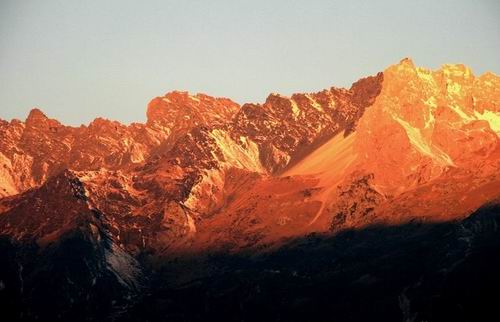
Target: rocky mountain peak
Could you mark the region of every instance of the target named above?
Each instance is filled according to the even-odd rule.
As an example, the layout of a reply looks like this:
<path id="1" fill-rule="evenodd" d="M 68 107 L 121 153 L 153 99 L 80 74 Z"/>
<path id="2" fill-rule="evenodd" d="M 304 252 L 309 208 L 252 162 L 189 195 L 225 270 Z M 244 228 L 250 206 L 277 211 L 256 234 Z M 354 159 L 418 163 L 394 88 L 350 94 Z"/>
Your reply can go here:
<path id="1" fill-rule="evenodd" d="M 495 133 L 497 118 L 500 114 L 497 103 L 500 99 L 500 95 L 491 93 L 487 100 L 491 109 L 485 110 L 484 105 L 474 103 L 483 100 L 485 90 L 490 89 L 480 78 L 476 78 L 469 68 L 463 65 L 444 65 L 441 69 L 433 70 L 415 67 L 410 61 L 404 60 L 398 64 L 388 67 L 384 72 L 384 80 L 382 89 L 373 104 L 361 119 L 356 141 L 362 154 L 374 161 L 365 163 L 381 186 L 387 187 L 393 186 L 395 190 L 415 184 L 415 175 L 410 176 L 418 166 L 425 164 L 428 172 L 416 175 L 420 181 L 427 181 L 441 174 L 446 168 L 459 166 L 479 157 L 487 157 L 495 151 L 498 143 L 498 137 Z M 388 173 L 389 169 L 394 169 L 389 177 Z M 377 149 L 369 154 L 370 149 Z"/>
<path id="2" fill-rule="evenodd" d="M 38 108 L 35 108 L 31 109 L 25 121 L 27 126 L 40 125 L 45 123 L 50 119 Z"/>
<path id="3" fill-rule="evenodd" d="M 193 122 L 197 124 L 207 124 L 212 121 L 219 121 L 230 118 L 235 113 L 239 110 L 239 105 L 227 98 L 218 98 L 202 94 L 191 95 L 189 92 L 181 91 L 172 91 L 161 97 L 156 97 L 148 104 L 147 111 L 147 119 L 148 124 L 156 123 L 172 125 L 174 121 L 178 120 L 184 123 L 188 123 Z"/>

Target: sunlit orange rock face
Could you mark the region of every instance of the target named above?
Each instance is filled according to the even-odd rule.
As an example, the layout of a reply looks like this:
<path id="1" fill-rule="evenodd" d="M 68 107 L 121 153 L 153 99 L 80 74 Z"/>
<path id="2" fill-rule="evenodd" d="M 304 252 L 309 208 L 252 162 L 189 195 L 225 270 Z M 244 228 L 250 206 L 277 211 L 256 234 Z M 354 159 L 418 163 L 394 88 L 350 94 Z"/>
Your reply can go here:
<path id="1" fill-rule="evenodd" d="M 222 124 L 232 117 L 238 109 L 239 105 L 227 99 L 217 99 L 203 95 L 191 96 L 184 92 L 173 92 L 164 96 L 153 99 L 148 107 L 146 124 L 133 123 L 127 126 L 115 121 L 98 118 L 87 126 L 73 127 L 65 126 L 55 120 L 47 118 L 39 109 L 32 109 L 25 122 L 14 120 L 10 122 L 0 121 L 0 161 L 2 166 L 0 192 L 0 196 L 13 195 L 44 183 L 48 178 L 66 169 L 78 170 L 123 169 L 144 163 L 148 158 L 171 148 L 176 139 L 198 126 Z"/>
<path id="2" fill-rule="evenodd" d="M 460 65 L 445 65 L 441 70 L 433 71 L 415 67 L 411 61 L 403 60 L 400 64 L 389 68 L 384 73 L 385 80 L 383 89 L 376 101 L 363 118 L 358 129 L 356 147 L 363 160 L 364 168 L 375 175 L 374 182 L 385 193 L 399 193 L 409 188 L 429 181 L 452 169 L 469 167 L 480 159 L 488 159 L 498 147 L 498 96 L 491 93 L 498 90 L 498 79 L 488 73 L 476 79 L 467 67 Z M 485 96 L 489 97 L 490 103 L 485 106 L 484 101 Z"/>
<path id="3" fill-rule="evenodd" d="M 143 254 L 165 256 L 210 250 L 215 251 L 265 250 L 275 247 L 290 239 L 316 232 L 327 233 L 380 223 L 429 222 L 463 218 L 482 205 L 500 197 L 500 78 L 490 73 L 477 77 L 464 65 L 446 65 L 435 71 L 415 67 L 411 60 L 405 59 L 381 73 L 358 81 L 349 89 L 331 88 L 315 93 L 294 94 L 290 97 L 272 93 L 263 104 L 245 104 L 241 106 L 228 99 L 176 91 L 153 99 L 147 108 L 147 123 L 126 125 L 98 118 L 87 126 L 70 127 L 48 118 L 38 109 L 32 110 L 25 121 L 0 122 L 0 233 L 21 240 L 31 240 L 43 246 L 70 230 L 88 223 L 89 227 L 105 227 L 115 244 L 133 255 Z"/>

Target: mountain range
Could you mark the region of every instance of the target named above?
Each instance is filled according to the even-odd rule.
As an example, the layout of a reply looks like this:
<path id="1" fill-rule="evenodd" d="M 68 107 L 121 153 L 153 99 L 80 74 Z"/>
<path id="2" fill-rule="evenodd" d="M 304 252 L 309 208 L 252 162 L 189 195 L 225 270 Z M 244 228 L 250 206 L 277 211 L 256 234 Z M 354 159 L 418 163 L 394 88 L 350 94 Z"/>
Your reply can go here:
<path id="1" fill-rule="evenodd" d="M 349 89 L 332 87 L 315 93 L 270 94 L 263 104 L 239 104 L 229 99 L 177 91 L 152 99 L 147 108 L 147 122 L 127 125 L 101 118 L 80 127 L 65 126 L 34 108 L 24 120 L 0 121 L 0 298 L 7 320 L 34 321 L 339 321 L 478 321 L 499 315 L 493 300 L 500 284 L 498 273 L 500 266 L 500 77 L 489 72 L 477 77 L 465 65 L 449 64 L 435 70 L 417 67 L 407 58 L 377 74 L 356 81 Z"/>

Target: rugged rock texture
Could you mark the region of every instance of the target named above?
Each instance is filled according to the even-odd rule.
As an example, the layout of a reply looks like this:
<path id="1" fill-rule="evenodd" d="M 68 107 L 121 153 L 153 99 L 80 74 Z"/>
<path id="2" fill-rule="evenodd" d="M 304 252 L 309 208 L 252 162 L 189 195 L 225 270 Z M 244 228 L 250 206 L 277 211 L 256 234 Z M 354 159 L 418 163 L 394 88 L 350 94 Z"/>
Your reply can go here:
<path id="1" fill-rule="evenodd" d="M 439 289 L 420 287 L 448 277 L 437 270 L 460 275 L 459 262 L 476 275 L 478 259 L 468 260 L 470 252 L 488 253 L 487 244 L 497 245 L 496 220 L 500 190 L 500 78 L 490 73 L 477 77 L 464 65 L 446 65 L 436 72 L 416 67 L 408 58 L 382 72 L 354 83 L 350 89 L 333 88 L 314 93 L 285 96 L 271 94 L 263 104 L 237 104 L 228 99 L 176 91 L 152 100 L 147 109 L 147 123 L 126 125 L 98 118 L 87 126 L 69 127 L 46 117 L 39 109 L 33 109 L 25 121 L 0 121 L 0 247 L 4 263 L 0 271 L 0 296 L 10 304 L 9 317 L 13 320 L 139 320 L 146 311 L 150 320 L 202 320 L 228 312 L 227 320 L 294 320 L 309 314 L 313 320 L 329 320 L 322 297 L 339 299 L 326 286 L 349 295 L 336 306 L 339 321 L 364 320 L 374 312 L 362 301 L 375 301 L 373 307 L 383 305 L 388 320 L 436 320 L 442 312 L 432 305 L 449 305 L 451 300 L 435 301 L 431 292 L 449 292 L 451 286 L 443 282 Z M 417 256 L 428 249 L 416 245 L 439 243 L 439 248 L 427 257 L 430 267 L 407 267 L 408 253 Z M 44 296 L 47 288 L 53 289 L 60 302 L 55 310 L 47 310 Z M 367 288 L 388 282 L 392 288 L 379 298 Z M 405 243 L 406 254 L 390 251 L 394 244 L 384 242 L 387 237 Z M 288 293 L 280 295 L 273 279 L 281 280 Z M 98 304 L 87 297 L 92 291 L 104 296 Z M 391 277 L 398 269 L 413 270 L 408 276 Z M 277 310 L 258 300 L 261 293 Z M 41 281 L 53 274 L 60 276 L 51 282 Z M 384 266 L 374 253 L 392 263 Z M 193 308 L 180 303 L 190 298 Z M 473 240 L 482 240 L 476 247 L 469 243 Z M 445 263 L 438 258 L 450 255 Z M 488 232 L 483 241 L 480 231 Z"/>
<path id="2" fill-rule="evenodd" d="M 275 94 L 271 94 L 263 105 L 255 104 L 249 104 L 243 105 L 240 112 L 235 117 L 232 128 L 233 132 L 239 135 L 243 135 L 258 143 L 261 149 L 261 163 L 272 173 L 278 172 L 299 159 L 334 135 L 343 131 L 347 134 L 354 130 L 357 122 L 368 106 L 372 104 L 382 88 L 383 72 L 374 76 L 363 79 L 353 84 L 350 90 L 333 88 L 316 93 L 306 94 L 294 94 L 290 98 Z"/>
<path id="3" fill-rule="evenodd" d="M 438 177 L 449 168 L 470 168 L 471 164 L 479 159 L 487 160 L 498 147 L 499 121 L 499 78 L 488 73 L 476 79 L 468 68 L 462 65 L 445 65 L 441 70 L 433 71 L 415 67 L 407 58 L 398 65 L 390 67 L 384 72 L 385 80 L 383 88 L 374 105 L 367 112 L 360 123 L 355 145 L 359 154 L 365 158 L 364 163 L 367 171 L 375 174 L 376 184 L 388 194 L 398 193 Z"/>
<path id="4" fill-rule="evenodd" d="M 6 309 L 6 320 L 81 320 L 88 316 L 101 316 L 112 317 L 128 307 L 139 295 L 145 279 L 139 262 L 120 247 L 109 231 L 107 220 L 101 212 L 90 205 L 85 189 L 79 179 L 69 170 L 51 178 L 41 188 L 23 193 L 21 198 L 13 204 L 9 202 L 0 219 L 0 224 L 3 228 L 0 244 L 2 251 L 2 266 L 0 273 L 2 280 L 1 298 L 3 303 L 13 303 L 15 310 Z"/>
<path id="5" fill-rule="evenodd" d="M 116 122 L 98 118 L 88 125 L 77 128 L 65 126 L 55 120 L 47 118 L 39 109 L 32 109 L 25 122 L 14 120 L 10 122 L 0 121 L 0 134 L 2 139 L 0 143 L 0 196 L 12 195 L 43 184 L 47 179 L 65 169 L 82 170 L 117 169 L 126 169 L 145 162 L 149 157 L 168 151 L 178 138 L 197 126 L 221 124 L 232 116 L 239 109 L 239 105 L 227 99 L 214 98 L 203 95 L 192 96 L 184 92 L 174 92 L 154 99 L 149 104 L 147 113 L 148 119 L 146 124 L 134 123 L 128 126 Z"/>

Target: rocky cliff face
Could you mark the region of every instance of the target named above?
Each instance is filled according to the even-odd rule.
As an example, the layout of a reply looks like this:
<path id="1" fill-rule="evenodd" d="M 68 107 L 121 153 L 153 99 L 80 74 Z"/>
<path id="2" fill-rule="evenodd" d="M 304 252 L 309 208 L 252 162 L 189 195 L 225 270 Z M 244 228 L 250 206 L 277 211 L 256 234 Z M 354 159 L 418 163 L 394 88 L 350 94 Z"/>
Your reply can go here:
<path id="1" fill-rule="evenodd" d="M 147 123 L 126 125 L 98 118 L 87 126 L 66 127 L 34 108 L 25 121 L 0 121 L 0 234 L 5 241 L 7 267 L 0 277 L 0 285 L 23 303 L 35 303 L 41 299 L 26 298 L 22 284 L 28 273 L 33 282 L 26 287 L 33 293 L 42 292 L 37 280 L 37 264 L 51 273 L 53 253 L 62 258 L 74 246 L 85 252 L 84 263 L 88 275 L 73 288 L 64 286 L 75 278 L 72 266 L 56 266 L 67 278 L 58 294 L 88 304 L 82 294 L 107 285 L 117 294 L 104 309 L 106 316 L 118 316 L 140 301 L 140 289 L 160 272 L 169 276 L 175 272 L 163 269 L 184 259 L 217 254 L 259 254 L 272 253 L 296 240 L 316 234 L 334 236 L 348 229 L 363 229 L 374 226 L 425 225 L 462 220 L 482 206 L 500 198 L 500 78 L 490 73 L 477 77 L 464 65 L 446 65 L 435 71 L 415 67 L 411 60 L 406 59 L 382 72 L 354 83 L 350 89 L 332 88 L 315 93 L 295 94 L 289 97 L 272 93 L 263 104 L 245 104 L 241 107 L 228 99 L 176 91 L 153 99 L 147 107 Z M 172 284 L 193 280 L 206 273 L 189 266 Z M 50 313 L 39 308 L 22 312 L 22 316 L 36 320 L 37 313 L 50 319 Z M 44 255 L 43 265 L 30 259 L 34 251 Z M 69 315 L 61 315 L 63 320 L 75 316 L 76 309 L 65 307 Z"/>
<path id="2" fill-rule="evenodd" d="M 433 71 L 415 67 L 410 60 L 403 60 L 400 64 L 389 68 L 384 72 L 385 78 L 383 89 L 372 108 L 367 112 L 360 125 L 356 141 L 357 152 L 365 158 L 365 168 L 374 174 L 378 185 L 389 193 L 396 193 L 439 177 L 446 169 L 471 168 L 471 162 L 488 159 L 498 147 L 499 102 L 498 104 L 499 79 L 491 74 L 485 74 L 478 78 L 474 77 L 470 69 L 462 65 L 445 65 L 441 70 Z"/>
<path id="3" fill-rule="evenodd" d="M 1 140 L 0 145 L 1 180 L 0 196 L 12 195 L 43 184 L 47 179 L 65 169 L 82 170 L 117 169 L 126 169 L 145 162 L 150 157 L 168 151 L 178 138 L 197 126 L 221 124 L 235 113 L 239 106 L 230 100 L 213 98 L 204 95 L 192 96 L 183 92 L 173 92 L 161 97 L 157 97 L 150 102 L 147 112 L 148 120 L 146 124 L 133 123 L 127 126 L 120 123 L 99 118 L 88 125 L 76 128 L 62 125 L 58 121 L 48 118 L 38 109 L 32 109 L 25 122 L 14 120 L 10 122 L 2 121 L 0 125 Z"/>

